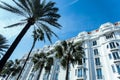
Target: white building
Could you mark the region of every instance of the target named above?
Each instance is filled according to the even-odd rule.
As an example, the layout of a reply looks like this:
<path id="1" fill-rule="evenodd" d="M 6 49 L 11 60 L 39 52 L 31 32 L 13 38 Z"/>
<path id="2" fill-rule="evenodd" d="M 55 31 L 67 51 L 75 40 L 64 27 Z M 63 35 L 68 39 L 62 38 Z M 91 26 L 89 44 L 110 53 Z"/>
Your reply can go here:
<path id="1" fill-rule="evenodd" d="M 75 37 L 70 39 L 70 40 L 74 40 L 75 42 L 83 40 L 84 41 L 83 45 L 85 53 L 85 57 L 83 58 L 82 63 L 70 68 L 69 75 L 69 80 L 119 80 L 120 78 L 120 22 L 114 23 L 116 24 L 111 23 L 107 22 L 109 23 L 102 24 L 99 29 L 89 32 L 82 32 L 78 34 L 79 35 Z M 49 80 L 66 80 L 65 79 L 66 71 L 61 68 L 59 64 L 59 60 L 56 60 L 53 67 L 52 68 L 51 75 L 50 73 Z M 31 61 L 28 61 L 28 63 L 25 69 L 25 70 L 21 76 L 21 80 L 36 80 L 36 75 L 37 77 L 38 72 L 32 72 L 33 64 Z M 52 49 L 53 49 L 54 45 L 60 44 L 59 43 L 59 41 L 53 45 L 46 47 L 38 51 L 48 51 Z M 49 79 L 43 79 L 44 75 L 44 71 L 43 70 L 40 80 L 47 80 Z"/>

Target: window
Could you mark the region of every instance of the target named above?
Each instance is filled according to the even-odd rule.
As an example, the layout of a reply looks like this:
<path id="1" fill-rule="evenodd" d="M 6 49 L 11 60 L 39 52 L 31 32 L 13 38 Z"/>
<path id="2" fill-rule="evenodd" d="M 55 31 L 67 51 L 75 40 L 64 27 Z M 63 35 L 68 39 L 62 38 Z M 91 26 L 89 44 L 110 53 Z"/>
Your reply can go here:
<path id="1" fill-rule="evenodd" d="M 100 65 L 100 58 L 95 58 L 95 63 L 96 65 Z"/>
<path id="2" fill-rule="evenodd" d="M 110 49 L 115 48 L 119 46 L 119 43 L 115 42 L 111 42 L 111 44 L 110 42 L 108 46 L 107 44 L 107 48 L 111 47 L 109 48 L 112 48 Z"/>
<path id="3" fill-rule="evenodd" d="M 78 65 L 82 65 L 82 58 L 78 63 Z"/>
<path id="4" fill-rule="evenodd" d="M 78 77 L 82 77 L 83 73 L 82 72 L 82 68 L 80 69 L 78 69 Z"/>
<path id="5" fill-rule="evenodd" d="M 112 42 L 109 44 L 111 49 L 116 47 L 114 43 L 115 42 Z"/>
<path id="6" fill-rule="evenodd" d="M 109 48 L 108 44 L 107 47 L 108 48 Z"/>
<path id="7" fill-rule="evenodd" d="M 114 37 L 114 33 L 113 32 L 109 34 L 105 34 L 106 39 L 109 39 Z"/>
<path id="8" fill-rule="evenodd" d="M 87 59 L 83 58 L 79 61 L 78 60 L 78 65 L 82 65 L 87 62 L 86 61 L 86 60 Z"/>
<path id="9" fill-rule="evenodd" d="M 116 45 L 119 46 L 119 45 L 116 41 Z"/>
<path id="10" fill-rule="evenodd" d="M 97 45 L 97 41 L 93 41 L 93 46 Z"/>
<path id="11" fill-rule="evenodd" d="M 110 60 L 111 58 L 112 60 L 112 55 L 110 54 L 108 54 Z"/>
<path id="12" fill-rule="evenodd" d="M 77 76 L 77 69 L 75 69 L 75 76 Z"/>
<path id="13" fill-rule="evenodd" d="M 120 65 L 116 64 L 118 65 L 116 65 L 118 74 L 120 74 Z"/>
<path id="14" fill-rule="evenodd" d="M 112 52 L 112 53 L 114 60 L 119 59 L 120 59 L 120 54 L 119 56 L 118 52 Z"/>
<path id="15" fill-rule="evenodd" d="M 58 80 L 58 73 L 56 73 L 55 76 L 55 80 Z"/>
<path id="16" fill-rule="evenodd" d="M 97 74 L 97 79 L 102 79 L 102 72 L 101 68 L 97 69 L 96 68 Z"/>
<path id="17" fill-rule="evenodd" d="M 86 63 L 86 59 L 84 58 L 83 57 L 83 62 Z"/>
<path id="18" fill-rule="evenodd" d="M 115 72 L 115 70 L 114 65 L 111 65 L 113 72 Z"/>
<path id="19" fill-rule="evenodd" d="M 110 49 L 115 48 L 119 46 L 119 43 L 115 42 L 111 42 L 111 44 L 110 42 L 108 46 L 107 44 L 107 48 L 111 47 L 109 48 L 112 48 Z"/>
<path id="20" fill-rule="evenodd" d="M 98 49 L 94 49 L 94 55 L 98 55 Z"/>

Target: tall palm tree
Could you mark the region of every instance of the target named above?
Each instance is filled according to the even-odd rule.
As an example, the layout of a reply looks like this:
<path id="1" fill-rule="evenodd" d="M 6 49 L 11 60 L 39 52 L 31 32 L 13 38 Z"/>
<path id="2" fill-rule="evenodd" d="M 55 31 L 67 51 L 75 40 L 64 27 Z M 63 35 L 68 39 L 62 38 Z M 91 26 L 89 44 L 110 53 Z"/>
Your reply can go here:
<path id="1" fill-rule="evenodd" d="M 54 60 L 52 56 L 49 56 L 49 53 L 48 55 L 49 51 L 48 53 L 42 52 L 41 51 L 38 55 L 38 53 L 34 55 L 33 59 L 32 60 L 34 63 L 34 69 L 35 71 L 39 70 L 38 77 L 37 75 L 37 80 L 39 80 L 41 75 L 41 73 L 43 69 L 44 67 L 45 69 L 46 74 L 48 74 L 47 79 L 49 77 L 50 71 L 52 66 L 54 62 Z"/>
<path id="2" fill-rule="evenodd" d="M 41 41 L 45 39 L 44 36 L 44 34 L 41 29 L 35 29 L 34 27 L 33 36 L 32 34 L 33 38 L 33 43 L 31 48 L 28 54 L 26 59 L 25 60 L 24 64 L 17 78 L 17 80 L 19 79 L 21 74 L 24 69 L 27 62 L 30 56 L 32 51 L 35 46 L 36 41 L 39 40 L 37 41 L 41 40 Z"/>
<path id="3" fill-rule="evenodd" d="M 2 55 L 3 57 L 4 55 L 5 50 L 6 51 L 7 48 L 8 50 L 8 44 L 6 44 L 7 42 L 6 38 L 4 37 L 0 34 L 0 56 L 1 54 L 0 59 Z"/>
<path id="4" fill-rule="evenodd" d="M 46 3 L 45 0 L 39 1 L 41 0 L 12 0 L 16 5 L 17 6 L 10 5 L 7 3 L 1 1 L 2 4 L 0 4 L 0 8 L 1 8 L 15 14 L 17 14 L 26 18 L 20 22 L 13 24 L 9 26 L 7 26 L 8 28 L 12 27 L 26 24 L 25 26 L 14 41 L 2 59 L 1 58 L 0 65 L 0 71 L 1 71 L 6 62 L 11 55 L 14 50 L 22 38 L 30 27 L 34 25 L 34 26 L 38 28 L 39 27 L 44 33 L 51 42 L 51 38 L 52 34 L 56 35 L 55 34 L 49 27 L 49 26 L 53 26 L 60 29 L 61 27 L 61 25 L 57 22 L 60 17 L 60 15 L 56 12 L 58 12 L 58 8 L 57 7 L 53 7 L 55 6 L 55 2 L 50 1 Z"/>
<path id="5" fill-rule="evenodd" d="M 58 45 L 55 47 L 56 53 L 56 58 L 60 59 L 60 63 L 64 70 L 65 68 L 66 70 L 66 75 L 65 80 L 68 80 L 69 71 L 70 65 L 71 63 L 73 66 L 79 62 L 81 62 L 81 60 L 83 57 L 84 53 L 83 48 L 82 49 L 80 42 L 79 44 L 77 43 L 70 42 L 66 41 L 62 41 L 60 45 Z"/>

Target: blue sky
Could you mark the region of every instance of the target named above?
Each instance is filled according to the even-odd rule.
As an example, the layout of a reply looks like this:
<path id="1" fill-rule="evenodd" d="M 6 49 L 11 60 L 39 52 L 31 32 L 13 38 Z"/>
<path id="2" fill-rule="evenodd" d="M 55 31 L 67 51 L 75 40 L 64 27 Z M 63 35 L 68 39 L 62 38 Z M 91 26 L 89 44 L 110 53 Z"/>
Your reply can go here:
<path id="1" fill-rule="evenodd" d="M 59 13 L 61 14 L 61 18 L 59 19 L 59 23 L 63 26 L 61 30 L 55 29 L 54 30 L 59 37 L 59 39 L 57 39 L 53 37 L 53 43 L 58 40 L 63 40 L 71 38 L 78 35 L 80 32 L 85 31 L 91 31 L 95 29 L 99 28 L 100 25 L 107 22 L 112 22 L 112 23 L 116 22 L 120 20 L 120 10 L 119 6 L 120 0 L 51 0 L 56 2 L 56 5 L 59 9 Z M 21 17 L 15 15 L 0 9 L 0 25 L 1 23 L 0 30 L 0 34 L 3 34 L 8 40 L 9 44 L 13 43 L 12 42 L 16 37 L 21 30 L 22 30 L 23 26 L 13 28 L 5 29 L 3 27 L 12 23 L 18 22 L 21 18 Z M 29 51 L 30 47 L 31 49 L 32 41 L 33 41 L 31 36 L 32 28 L 26 33 L 26 34 L 15 50 L 10 59 L 20 58 Z M 37 42 L 37 43 L 35 47 L 37 50 L 37 48 L 41 48 L 45 45 L 49 45 L 50 44 L 47 40 L 44 44 L 44 42 Z M 4 0 L 7 2 L 11 4 L 12 4 L 11 0 Z"/>

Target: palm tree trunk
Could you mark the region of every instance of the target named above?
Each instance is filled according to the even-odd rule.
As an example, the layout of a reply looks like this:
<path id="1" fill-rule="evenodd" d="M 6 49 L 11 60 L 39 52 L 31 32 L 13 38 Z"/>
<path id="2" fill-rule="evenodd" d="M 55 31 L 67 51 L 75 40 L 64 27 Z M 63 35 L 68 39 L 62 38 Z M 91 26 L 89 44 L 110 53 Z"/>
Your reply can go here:
<path id="1" fill-rule="evenodd" d="M 8 80 L 8 79 L 10 75 L 10 73 L 6 78 L 6 80 Z"/>
<path id="2" fill-rule="evenodd" d="M 39 80 L 41 75 L 42 70 L 44 66 L 45 65 L 41 65 L 41 67 L 39 71 L 39 73 L 37 77 L 37 80 Z"/>
<path id="3" fill-rule="evenodd" d="M 19 76 L 18 74 L 17 80 L 19 79 L 21 74 L 22 74 L 23 69 L 24 69 L 27 62 L 29 58 L 34 47 L 36 42 L 36 39 L 34 39 L 33 44 L 28 54 L 24 64 L 21 70 L 20 71 Z"/>
<path id="4" fill-rule="evenodd" d="M 9 58 L 10 57 L 17 46 L 18 44 L 21 40 L 27 31 L 30 27 L 30 26 L 34 24 L 32 22 L 31 24 L 28 20 L 28 22 L 19 34 L 10 47 L 7 51 L 6 53 L 0 61 L 0 72 L 1 72 L 5 64 Z"/>
<path id="5" fill-rule="evenodd" d="M 49 80 L 50 70 L 47 75 L 47 80 Z"/>
<path id="6" fill-rule="evenodd" d="M 69 74 L 69 55 L 67 61 L 67 65 L 66 76 L 66 80 L 68 80 Z"/>

